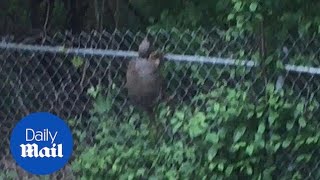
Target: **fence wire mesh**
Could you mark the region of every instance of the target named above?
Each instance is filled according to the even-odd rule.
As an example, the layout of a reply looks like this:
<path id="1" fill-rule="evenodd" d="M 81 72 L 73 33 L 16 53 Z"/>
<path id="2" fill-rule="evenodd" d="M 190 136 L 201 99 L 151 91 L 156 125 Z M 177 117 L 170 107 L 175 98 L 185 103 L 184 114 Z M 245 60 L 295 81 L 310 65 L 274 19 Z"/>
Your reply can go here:
<path id="1" fill-rule="evenodd" d="M 0 46 L 0 121 L 1 150 L 0 169 L 0 177 L 16 179 L 41 178 L 27 173 L 18 167 L 10 155 L 9 146 L 10 132 L 20 118 L 32 112 L 47 111 L 57 115 L 66 120 L 73 132 L 75 145 L 73 157 L 65 168 L 51 175 L 51 179 L 77 179 L 81 177 L 108 177 L 112 179 L 146 179 L 150 178 L 163 179 L 184 179 L 195 178 L 222 179 L 226 178 L 301 179 L 320 179 L 319 137 L 319 95 L 320 70 L 313 66 L 319 66 L 320 46 L 320 37 L 296 38 L 288 37 L 287 41 L 274 47 L 272 56 L 262 60 L 257 54 L 259 43 L 254 35 L 227 39 L 226 32 L 216 29 L 209 31 L 200 29 L 196 31 L 178 31 L 180 30 L 149 32 L 154 46 L 167 54 L 160 70 L 165 80 L 166 93 L 173 96 L 171 103 L 160 103 L 156 110 L 156 122 L 161 125 L 156 129 L 149 128 L 151 123 L 145 114 L 132 106 L 125 90 L 127 63 L 137 57 L 138 46 L 146 34 L 141 32 L 135 33 L 128 31 L 100 32 L 82 33 L 76 36 L 69 33 L 58 33 L 51 35 L 31 37 L 16 41 L 9 37 L 4 38 Z M 156 142 L 152 132 L 157 132 Z"/>

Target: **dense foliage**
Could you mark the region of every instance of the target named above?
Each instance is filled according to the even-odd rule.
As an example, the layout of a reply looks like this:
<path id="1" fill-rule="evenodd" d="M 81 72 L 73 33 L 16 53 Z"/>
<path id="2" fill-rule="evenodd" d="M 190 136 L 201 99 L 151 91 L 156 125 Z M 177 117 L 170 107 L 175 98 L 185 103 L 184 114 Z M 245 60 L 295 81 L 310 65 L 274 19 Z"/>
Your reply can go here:
<path id="1" fill-rule="evenodd" d="M 89 120 L 90 124 L 85 132 L 81 128 L 75 132 L 81 145 L 76 153 L 79 153 L 72 165 L 74 172 L 85 179 L 96 177 L 106 177 L 114 179 L 139 179 L 148 177 L 152 179 L 191 179 L 212 178 L 217 179 L 241 177 L 247 179 L 302 179 L 309 176 L 310 171 L 317 165 L 318 160 L 319 135 L 317 118 L 313 115 L 319 113 L 319 103 L 314 100 L 296 96 L 289 90 L 277 92 L 273 84 L 268 84 L 262 94 L 254 102 L 252 95 L 254 93 L 250 82 L 246 82 L 236 87 L 229 87 L 224 84 L 217 83 L 217 88 L 205 94 L 200 93 L 191 100 L 197 107 L 187 104 L 181 104 L 173 107 L 161 105 L 157 114 L 158 126 L 156 130 L 150 125 L 156 122 L 151 122 L 142 115 L 136 112 L 125 119 L 121 119 L 114 114 L 110 112 L 111 108 L 110 98 L 97 95 L 93 115 Z M 313 173 L 314 177 L 320 177 L 320 172 L 317 168 Z M 85 145 L 88 141 L 94 145 L 89 147 Z M 124 112 L 129 114 L 129 110 Z"/>

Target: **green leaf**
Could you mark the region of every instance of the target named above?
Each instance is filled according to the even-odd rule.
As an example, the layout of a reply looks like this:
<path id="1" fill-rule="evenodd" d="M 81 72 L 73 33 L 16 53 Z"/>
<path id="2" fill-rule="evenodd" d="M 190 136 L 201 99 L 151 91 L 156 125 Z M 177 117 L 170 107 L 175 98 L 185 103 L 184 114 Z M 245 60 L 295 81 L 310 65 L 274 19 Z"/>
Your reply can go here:
<path id="1" fill-rule="evenodd" d="M 196 113 L 195 117 L 192 119 L 196 120 L 200 122 L 204 122 L 206 118 L 204 113 L 203 112 L 200 112 Z"/>
<path id="2" fill-rule="evenodd" d="M 288 121 L 286 124 L 286 128 L 287 130 L 291 130 L 293 128 L 294 124 L 294 122 L 292 121 Z"/>
<path id="3" fill-rule="evenodd" d="M 173 133 L 176 133 L 182 125 L 182 122 L 178 122 L 173 126 L 173 130 L 172 128 Z"/>
<path id="4" fill-rule="evenodd" d="M 256 131 L 260 134 L 263 134 L 265 130 L 265 124 L 263 122 L 259 124 L 258 131 Z"/>
<path id="5" fill-rule="evenodd" d="M 276 144 L 275 144 L 274 148 L 274 152 L 278 152 L 277 151 L 279 148 L 281 144 L 282 143 L 278 143 Z"/>
<path id="6" fill-rule="evenodd" d="M 237 142 L 244 134 L 246 130 L 246 127 L 242 126 L 243 127 L 239 127 L 235 130 L 233 138 L 234 142 Z"/>
<path id="7" fill-rule="evenodd" d="M 234 6 L 234 8 L 236 11 L 240 11 L 240 10 L 242 6 L 242 2 L 240 1 L 238 2 L 236 2 Z"/>
<path id="8" fill-rule="evenodd" d="M 240 142 L 239 142 L 233 145 L 232 146 L 230 150 L 232 151 L 230 152 L 234 152 L 237 151 L 241 148 L 246 146 L 246 142 L 242 142 L 244 141 Z"/>
<path id="9" fill-rule="evenodd" d="M 211 147 L 208 151 L 208 160 L 210 161 L 214 160 L 213 159 L 216 155 L 218 151 L 216 148 Z"/>
<path id="10" fill-rule="evenodd" d="M 317 143 L 318 139 L 317 136 L 315 137 L 308 137 L 306 141 L 306 144 Z"/>
<path id="11" fill-rule="evenodd" d="M 189 136 L 193 138 L 198 136 L 204 133 L 206 130 L 208 126 L 209 125 L 205 122 L 206 118 L 204 113 L 202 112 L 197 112 L 195 116 L 191 118 L 189 125 Z"/>
<path id="12" fill-rule="evenodd" d="M 249 165 L 247 165 L 246 172 L 248 175 L 252 175 L 253 171 L 252 167 Z"/>
<path id="13" fill-rule="evenodd" d="M 274 121 L 278 118 L 279 114 L 278 113 L 274 111 L 270 111 L 269 114 L 268 121 L 270 125 L 273 125 Z"/>
<path id="14" fill-rule="evenodd" d="M 219 163 L 218 166 L 218 170 L 223 171 L 224 167 L 224 164 L 223 163 Z"/>
<path id="15" fill-rule="evenodd" d="M 189 134 L 191 138 L 192 138 L 196 137 L 200 135 L 204 132 L 203 128 L 202 128 L 198 126 L 192 126 L 194 127 L 190 127 L 189 130 Z"/>
<path id="16" fill-rule="evenodd" d="M 109 97 L 105 98 L 101 95 L 100 94 L 97 98 L 96 103 L 95 101 L 94 108 L 95 112 L 99 113 L 100 114 L 101 114 L 110 110 L 111 106 L 111 104 L 112 104 L 110 99 L 108 98 Z"/>
<path id="17" fill-rule="evenodd" d="M 78 68 L 83 65 L 84 61 L 81 57 L 74 57 L 72 60 L 72 64 L 76 67 L 74 68 Z"/>
<path id="18" fill-rule="evenodd" d="M 228 165 L 228 166 L 225 170 L 225 174 L 229 177 L 231 174 L 233 170 L 233 166 L 232 165 Z"/>
<path id="19" fill-rule="evenodd" d="M 99 86 L 95 87 L 91 86 L 87 91 L 87 94 L 94 98 L 96 98 L 98 94 L 100 91 L 100 87 Z"/>
<path id="20" fill-rule="evenodd" d="M 179 111 L 175 113 L 176 117 L 181 120 L 183 120 L 185 116 L 185 113 L 184 113 L 180 111 Z"/>
<path id="21" fill-rule="evenodd" d="M 263 111 L 259 112 L 258 112 L 256 116 L 257 118 L 261 118 L 263 114 Z"/>
<path id="22" fill-rule="evenodd" d="M 228 21 L 232 20 L 233 18 L 234 20 L 235 14 L 229 14 L 227 18 Z"/>
<path id="23" fill-rule="evenodd" d="M 190 162 L 186 162 L 182 163 L 182 164 L 179 169 L 180 171 L 181 172 L 187 174 L 191 172 L 192 172 L 193 168 L 194 168 L 192 163 Z"/>
<path id="24" fill-rule="evenodd" d="M 256 11 L 258 5 L 257 2 L 253 2 L 249 5 L 251 6 L 249 7 L 251 12 L 252 12 Z"/>
<path id="25" fill-rule="evenodd" d="M 255 17 L 257 19 L 261 21 L 263 20 L 263 16 L 259 13 L 260 14 L 256 14 Z"/>
<path id="26" fill-rule="evenodd" d="M 236 96 L 237 93 L 235 89 L 229 89 L 228 92 L 228 94 L 226 98 L 228 100 L 234 100 Z"/>
<path id="27" fill-rule="evenodd" d="M 286 148 L 290 145 L 291 141 L 292 140 L 286 139 L 282 142 L 282 147 L 285 148 Z"/>
<path id="28" fill-rule="evenodd" d="M 296 112 L 297 111 L 300 113 L 304 112 L 304 104 L 303 103 L 299 103 L 296 108 Z"/>
<path id="29" fill-rule="evenodd" d="M 227 133 L 225 128 L 221 128 L 218 130 L 218 134 L 220 138 L 220 139 L 224 139 L 226 137 L 226 133 Z"/>
<path id="30" fill-rule="evenodd" d="M 209 170 L 213 171 L 212 170 L 217 166 L 217 163 L 215 162 L 211 162 L 209 165 Z"/>
<path id="31" fill-rule="evenodd" d="M 176 179 L 177 173 L 176 171 L 171 169 L 172 170 L 170 170 L 165 173 L 166 177 L 170 180 L 172 180 Z"/>
<path id="32" fill-rule="evenodd" d="M 219 103 L 215 103 L 214 106 L 213 110 L 215 111 L 213 112 L 219 112 L 220 106 L 220 104 Z"/>
<path id="33" fill-rule="evenodd" d="M 216 133 L 209 133 L 206 135 L 206 139 L 205 137 L 206 141 L 207 141 L 215 144 L 219 142 L 219 135 Z"/>
<path id="34" fill-rule="evenodd" d="M 247 117 L 249 120 L 252 116 L 253 118 L 254 112 L 250 111 L 247 115 Z"/>
<path id="35" fill-rule="evenodd" d="M 300 126 L 300 127 L 304 128 L 306 125 L 306 121 L 304 117 L 300 117 L 298 121 Z"/>
<path id="36" fill-rule="evenodd" d="M 253 153 L 254 147 L 251 143 L 248 147 L 247 145 L 246 152 L 250 157 Z"/>

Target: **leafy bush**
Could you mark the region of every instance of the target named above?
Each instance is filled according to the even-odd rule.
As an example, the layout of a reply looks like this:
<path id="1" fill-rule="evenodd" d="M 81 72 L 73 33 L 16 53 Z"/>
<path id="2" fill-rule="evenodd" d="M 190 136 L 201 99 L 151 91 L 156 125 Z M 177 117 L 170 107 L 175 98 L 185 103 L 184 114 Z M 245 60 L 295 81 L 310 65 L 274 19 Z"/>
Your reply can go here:
<path id="1" fill-rule="evenodd" d="M 245 86 L 248 82 L 244 82 L 243 85 L 232 88 L 222 85 L 207 93 L 200 93 L 192 99 L 192 103 L 203 102 L 201 106 L 192 106 L 185 104 L 174 108 L 160 104 L 157 115 L 158 125 L 156 129 L 149 125 L 156 122 L 151 122 L 142 114 L 125 111 L 123 115 L 129 119 L 121 119 L 112 113 L 93 111 L 92 116 L 88 121 L 95 127 L 93 136 L 89 137 L 94 146 L 89 146 L 83 141 L 82 146 L 78 148 L 79 153 L 72 165 L 74 171 L 82 178 L 104 177 L 119 179 L 142 179 L 146 178 L 155 179 L 201 179 L 206 178 L 221 179 L 227 177 L 233 179 L 238 177 L 248 179 L 301 179 L 308 176 L 310 171 L 319 161 L 315 152 L 319 146 L 320 133 L 317 127 L 317 118 L 313 116 L 320 106 L 317 101 L 294 96 L 293 92 L 288 91 L 276 92 L 273 84 L 268 84 L 260 95 L 253 98 L 253 90 Z M 110 98 L 104 98 L 107 105 Z M 320 172 L 314 174 L 319 178 Z"/>

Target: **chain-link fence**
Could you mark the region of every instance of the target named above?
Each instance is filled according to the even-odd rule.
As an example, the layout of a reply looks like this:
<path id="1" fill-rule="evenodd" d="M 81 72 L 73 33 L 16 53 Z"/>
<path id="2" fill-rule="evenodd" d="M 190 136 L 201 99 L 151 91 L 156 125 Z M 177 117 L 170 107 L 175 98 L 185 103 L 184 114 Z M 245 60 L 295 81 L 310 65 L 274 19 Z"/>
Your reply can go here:
<path id="1" fill-rule="evenodd" d="M 259 57 L 259 39 L 252 35 L 235 38 L 228 38 L 226 32 L 215 29 L 209 31 L 201 29 L 197 31 L 178 31 L 180 30 L 149 32 L 154 46 L 167 54 L 160 70 L 165 82 L 165 92 L 174 98 L 168 103 L 160 103 L 156 110 L 157 129 L 149 128 L 152 123 L 144 113 L 136 109 L 128 100 L 125 87 L 127 63 L 138 55 L 136 51 L 145 34 L 141 32 L 135 33 L 114 31 L 113 33 L 101 32 L 83 33 L 77 36 L 66 33 L 26 38 L 21 45 L 9 38 L 4 38 L 0 46 L 0 90 L 0 130 L 1 142 L 0 177 L 9 179 L 36 178 L 16 166 L 8 147 L 11 130 L 19 119 L 32 112 L 47 111 L 57 115 L 66 120 L 74 135 L 75 146 L 72 160 L 65 168 L 49 177 L 56 179 L 100 178 L 123 179 L 191 179 L 196 178 L 213 179 L 236 178 L 269 179 L 320 179 L 319 137 L 319 99 L 320 69 L 311 67 L 320 65 L 320 40 L 317 36 L 305 38 L 291 38 L 273 48 L 266 58 Z"/>

